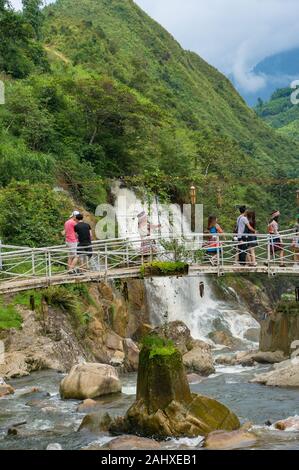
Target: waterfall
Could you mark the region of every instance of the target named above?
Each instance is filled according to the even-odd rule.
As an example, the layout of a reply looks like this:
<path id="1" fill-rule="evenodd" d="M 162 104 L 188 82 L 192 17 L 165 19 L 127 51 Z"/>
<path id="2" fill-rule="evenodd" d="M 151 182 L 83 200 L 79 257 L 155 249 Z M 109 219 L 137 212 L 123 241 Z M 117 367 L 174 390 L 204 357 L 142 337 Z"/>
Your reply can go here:
<path id="1" fill-rule="evenodd" d="M 242 341 L 245 345 L 251 343 L 244 338 L 244 335 L 249 328 L 259 328 L 259 324 L 241 305 L 234 302 L 230 304 L 229 302 L 216 300 L 210 285 L 210 279 L 206 276 L 199 277 L 187 277 L 177 278 L 175 277 L 146 279 L 146 288 L 151 321 L 155 325 L 160 325 L 164 322 L 166 318 L 170 321 L 179 320 L 183 321 L 189 328 L 194 338 L 209 341 L 209 333 L 222 329 L 227 330 L 233 337 Z M 199 290 L 199 282 L 203 280 L 205 287 L 204 296 L 201 298 Z"/>
<path id="2" fill-rule="evenodd" d="M 209 334 L 220 329 L 228 331 L 233 337 L 242 341 L 245 346 L 252 346 L 252 342 L 245 339 L 244 335 L 249 328 L 259 328 L 259 324 L 241 304 L 238 298 L 232 303 L 217 300 L 212 291 L 210 278 L 206 276 L 199 277 L 157 277 L 145 280 L 149 312 L 152 324 L 157 326 L 162 324 L 166 321 L 182 320 L 189 328 L 194 339 L 202 339 L 214 344 L 209 338 Z M 143 210 L 147 211 L 147 207 L 140 200 L 133 191 L 116 184 L 112 189 L 115 199 L 115 209 L 119 230 L 119 236 L 125 236 L 135 238 L 139 237 L 138 229 L 137 214 Z M 151 221 L 156 217 L 160 209 L 157 204 L 151 207 L 152 214 Z M 200 281 L 204 281 L 204 296 L 200 297 L 199 286 Z M 174 217 L 180 218 L 179 208 L 177 214 L 174 210 Z M 161 224 L 170 223 L 162 219 Z"/>

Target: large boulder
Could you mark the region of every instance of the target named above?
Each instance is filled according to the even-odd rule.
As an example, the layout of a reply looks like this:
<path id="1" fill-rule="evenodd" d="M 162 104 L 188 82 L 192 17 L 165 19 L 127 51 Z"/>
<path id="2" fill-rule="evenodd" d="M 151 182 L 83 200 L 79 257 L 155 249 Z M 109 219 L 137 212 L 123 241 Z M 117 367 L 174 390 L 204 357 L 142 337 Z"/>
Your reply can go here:
<path id="1" fill-rule="evenodd" d="M 95 412 L 85 415 L 78 429 L 78 431 L 84 431 L 82 430 L 88 431 L 92 433 L 98 433 L 105 432 L 108 430 L 112 420 L 109 414 L 98 411 L 100 412 Z"/>
<path id="2" fill-rule="evenodd" d="M 172 436 L 176 437 L 206 435 L 211 432 L 220 429 L 229 431 L 237 429 L 241 426 L 238 419 L 226 406 L 211 398 L 191 393 L 188 382 L 180 351 L 171 343 L 156 337 L 151 337 L 144 345 L 140 354 L 137 384 L 137 393 L 136 400 L 127 412 L 125 416 L 114 421 L 110 428 L 111 433 L 137 434 L 141 436 L 162 439 Z"/>
<path id="3" fill-rule="evenodd" d="M 138 371 L 139 355 L 139 349 L 132 339 L 126 337 L 123 341 L 123 345 L 125 356 L 125 367 L 128 372 Z"/>
<path id="4" fill-rule="evenodd" d="M 250 381 L 254 383 L 259 383 L 263 385 L 273 386 L 280 387 L 299 387 L 299 364 L 296 359 L 292 360 L 288 360 L 274 365 L 274 368 L 270 371 L 266 373 L 254 375 L 256 376 Z"/>
<path id="5" fill-rule="evenodd" d="M 103 450 L 130 450 L 128 451 L 137 450 L 157 450 L 161 449 L 160 444 L 156 441 L 152 439 L 135 436 L 122 436 L 114 439 L 109 442 L 100 448 Z"/>
<path id="6" fill-rule="evenodd" d="M 215 360 L 215 364 L 233 365 L 252 366 L 257 363 L 264 364 L 273 364 L 285 361 L 286 357 L 282 351 L 274 351 L 276 352 L 266 351 L 266 352 L 254 350 L 255 351 L 245 351 L 237 352 L 233 355 L 227 355 L 223 354 L 218 356 Z"/>
<path id="7" fill-rule="evenodd" d="M 213 358 L 210 350 L 197 347 L 183 355 L 183 362 L 186 368 L 190 371 L 198 373 L 204 376 L 207 376 L 215 372 L 215 369 L 213 365 Z"/>
<path id="8" fill-rule="evenodd" d="M 295 417 L 290 417 L 286 419 L 278 421 L 275 424 L 274 422 L 274 427 L 279 430 L 295 431 L 299 431 L 299 416 L 293 416 Z"/>
<path id="9" fill-rule="evenodd" d="M 229 432 L 217 431 L 210 433 L 206 438 L 204 442 L 204 447 L 212 450 L 224 450 L 241 449 L 245 447 L 249 447 L 253 445 L 257 441 L 257 437 L 251 432 L 249 432 L 250 425 L 247 424 L 238 430 L 233 431 Z"/>
<path id="10" fill-rule="evenodd" d="M 233 336 L 229 331 L 225 330 L 216 330 L 218 331 L 214 331 L 209 334 L 209 338 L 216 344 L 223 345 L 229 348 L 236 348 L 241 346 L 242 345 L 242 341 L 238 339 L 233 337 Z"/>
<path id="11" fill-rule="evenodd" d="M 192 343 L 193 339 L 191 336 L 190 330 L 184 322 L 180 321 L 172 321 L 163 326 L 161 326 L 155 329 L 155 333 L 159 336 L 172 340 L 178 350 L 183 354 L 192 349 L 193 345 Z"/>
<path id="12" fill-rule="evenodd" d="M 1 376 L 0 379 L 0 398 L 7 395 L 13 394 L 15 390 L 14 389 L 13 387 L 5 382 Z"/>
<path id="13" fill-rule="evenodd" d="M 74 366 L 66 377 L 62 381 L 60 385 L 60 394 L 63 399 L 78 399 L 95 398 L 104 395 L 121 392 L 121 384 L 116 369 L 110 365 L 95 363 L 85 363 L 83 364 L 79 364 Z"/>

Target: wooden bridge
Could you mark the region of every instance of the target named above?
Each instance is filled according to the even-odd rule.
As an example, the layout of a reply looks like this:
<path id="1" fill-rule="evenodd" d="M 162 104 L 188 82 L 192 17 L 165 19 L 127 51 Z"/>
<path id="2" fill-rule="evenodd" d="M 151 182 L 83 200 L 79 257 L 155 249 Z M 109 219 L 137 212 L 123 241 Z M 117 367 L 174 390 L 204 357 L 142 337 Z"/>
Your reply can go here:
<path id="1" fill-rule="evenodd" d="M 57 246 L 38 248 L 20 247 L 0 244 L 0 294 L 16 292 L 26 290 L 42 288 L 52 285 L 56 285 L 91 282 L 103 280 L 141 277 L 141 267 L 146 263 L 154 261 L 183 261 L 189 264 L 189 271 L 188 276 L 200 276 L 204 274 L 210 274 L 221 276 L 230 273 L 262 273 L 269 276 L 280 275 L 299 275 L 299 264 L 294 261 L 293 241 L 296 235 L 291 229 L 280 234 L 284 247 L 284 258 L 282 267 L 279 258 L 273 251 L 273 237 L 267 234 L 257 235 L 258 245 L 255 249 L 257 262 L 255 266 L 249 265 L 239 265 L 238 258 L 239 242 L 234 239 L 235 234 L 218 234 L 211 245 L 211 234 L 194 234 L 190 235 L 164 238 L 159 237 L 135 238 L 123 238 L 95 241 L 92 245 L 93 253 L 91 258 L 75 273 L 69 273 L 67 269 L 68 250 L 67 246 Z M 211 246 L 217 247 L 213 254 L 209 250 Z M 82 254 L 78 248 L 78 256 Z"/>

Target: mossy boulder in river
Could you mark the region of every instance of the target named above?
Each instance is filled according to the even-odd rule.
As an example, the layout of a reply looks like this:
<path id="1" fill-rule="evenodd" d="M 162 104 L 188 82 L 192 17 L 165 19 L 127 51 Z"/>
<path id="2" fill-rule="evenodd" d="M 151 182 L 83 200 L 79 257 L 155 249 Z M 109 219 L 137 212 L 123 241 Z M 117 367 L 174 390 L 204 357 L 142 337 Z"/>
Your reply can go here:
<path id="1" fill-rule="evenodd" d="M 137 395 L 135 403 L 128 410 L 124 418 L 117 419 L 110 427 L 111 433 L 118 433 L 137 434 L 142 436 L 160 438 L 205 435 L 216 430 L 234 430 L 239 428 L 240 424 L 236 415 L 229 410 L 226 406 L 211 398 L 191 393 L 183 363 L 181 354 L 174 346 L 172 342 L 153 336 L 145 341 L 140 354 L 137 387 Z"/>

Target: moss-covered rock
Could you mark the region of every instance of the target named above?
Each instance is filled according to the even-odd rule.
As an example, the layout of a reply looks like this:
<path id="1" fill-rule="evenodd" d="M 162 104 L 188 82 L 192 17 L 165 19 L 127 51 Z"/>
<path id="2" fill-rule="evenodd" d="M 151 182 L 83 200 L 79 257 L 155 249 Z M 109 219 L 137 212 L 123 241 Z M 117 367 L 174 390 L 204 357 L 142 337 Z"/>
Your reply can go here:
<path id="1" fill-rule="evenodd" d="M 173 343 L 152 335 L 144 344 L 140 354 L 137 387 L 137 395 L 135 403 L 131 406 L 124 417 L 117 420 L 110 427 L 111 433 L 118 433 L 137 434 L 142 436 L 163 439 L 171 436 L 175 437 L 205 435 L 216 430 L 234 430 L 240 427 L 239 419 L 226 406 L 211 398 L 191 393 L 183 363 L 181 353 L 174 347 Z"/>

